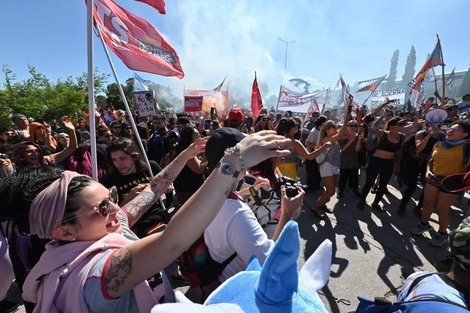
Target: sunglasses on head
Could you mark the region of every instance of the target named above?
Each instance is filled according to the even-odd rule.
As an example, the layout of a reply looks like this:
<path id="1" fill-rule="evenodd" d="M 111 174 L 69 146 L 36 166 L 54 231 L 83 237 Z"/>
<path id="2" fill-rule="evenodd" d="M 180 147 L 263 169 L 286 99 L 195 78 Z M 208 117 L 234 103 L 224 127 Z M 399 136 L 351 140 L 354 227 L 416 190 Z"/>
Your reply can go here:
<path id="1" fill-rule="evenodd" d="M 110 202 L 111 202 L 117 205 L 119 200 L 117 188 L 114 186 L 109 189 L 109 191 L 108 198 L 105 199 L 101 201 L 96 205 L 92 208 L 95 212 L 99 214 L 103 217 L 107 217 L 109 215 L 110 209 Z M 88 214 L 88 212 L 87 212 L 80 214 L 75 216 L 75 217 L 64 220 L 62 223 L 63 224 L 75 219 L 82 215 Z"/>

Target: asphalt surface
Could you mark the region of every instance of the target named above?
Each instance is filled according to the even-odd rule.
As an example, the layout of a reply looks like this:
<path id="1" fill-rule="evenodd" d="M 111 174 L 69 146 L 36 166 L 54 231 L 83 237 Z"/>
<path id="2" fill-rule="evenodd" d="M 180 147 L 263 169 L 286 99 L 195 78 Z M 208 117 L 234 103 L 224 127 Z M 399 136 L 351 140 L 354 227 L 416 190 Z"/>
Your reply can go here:
<path id="1" fill-rule="evenodd" d="M 338 200 L 335 195 L 327 205 L 335 210 L 333 214 L 327 214 L 326 219 L 320 219 L 309 210 L 309 205 L 313 204 L 322 192 L 318 191 L 306 195 L 302 212 L 298 219 L 302 245 L 301 255 L 299 260 L 300 266 L 313 253 L 323 240 L 328 239 L 333 242 L 333 255 L 330 279 L 319 295 L 330 312 L 338 313 L 354 312 L 358 303 L 357 296 L 372 297 L 385 297 L 394 302 L 397 291 L 407 276 L 413 272 L 422 270 L 435 271 L 433 264 L 446 258 L 448 247 L 444 246 L 436 248 L 430 245 L 428 241 L 436 231 L 417 236 L 411 234 L 410 230 L 418 221 L 412 210 L 416 202 L 410 200 L 404 217 L 398 216 L 396 212 L 401 196 L 400 191 L 392 178 L 389 187 L 390 195 L 384 195 L 383 206 L 385 212 L 379 212 L 370 207 L 375 194 L 369 194 L 364 210 L 357 209 L 356 205 L 359 199 L 346 188 L 343 198 Z M 468 206 L 467 195 L 460 202 L 456 202 L 451 209 L 451 228 L 455 228 L 463 218 Z M 437 230 L 437 215 L 433 214 L 430 223 Z M 302 181 L 305 181 L 305 166 L 298 169 Z M 418 187 L 414 198 L 418 199 L 422 187 Z M 181 291 L 186 292 L 188 287 L 178 287 Z M 18 312 L 25 312 L 22 306 Z M 191 292 L 186 293 L 191 299 Z"/>

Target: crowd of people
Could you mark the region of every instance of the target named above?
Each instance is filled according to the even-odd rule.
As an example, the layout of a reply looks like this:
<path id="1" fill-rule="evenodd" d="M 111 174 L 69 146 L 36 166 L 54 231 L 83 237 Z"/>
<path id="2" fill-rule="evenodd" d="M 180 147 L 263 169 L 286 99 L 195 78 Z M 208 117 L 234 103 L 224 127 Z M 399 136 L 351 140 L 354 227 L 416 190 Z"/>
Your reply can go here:
<path id="1" fill-rule="evenodd" d="M 371 207 L 379 212 L 394 209 L 381 204 L 393 175 L 402 190 L 402 198 L 396 214 L 404 217 L 409 202 L 414 202 L 413 211 L 422 219 L 411 231 L 415 236 L 431 230 L 429 220 L 435 207 L 439 218 L 439 230 L 429 243 L 438 248 L 449 241 L 450 208 L 460 195 L 441 184 L 446 176 L 468 172 L 470 164 L 470 148 L 466 141 L 470 131 L 464 100 L 459 104 L 451 99 L 441 99 L 439 105 L 432 96 L 418 109 L 400 110 L 388 99 L 369 113 L 364 106 L 353 112 L 349 108 L 340 113 L 341 119 L 330 112 L 313 112 L 305 122 L 288 111 L 283 115 L 263 109 L 255 119 L 239 108 L 232 108 L 227 115 L 219 116 L 216 111 L 202 117 L 161 112 L 154 116 L 131 116 L 120 110 L 103 111 L 96 115 L 96 129 L 91 132 L 86 119 L 72 121 L 66 116 L 53 121 L 31 120 L 21 114 L 12 115 L 12 126 L 0 129 L 0 187 L 2 231 L 2 285 L 9 287 L 14 278 L 21 289 L 27 312 L 64 312 L 71 305 L 85 312 L 147 312 L 158 303 L 174 301 L 174 292 L 164 269 L 170 270 L 172 281 L 184 281 L 184 275 L 179 271 L 177 259 L 202 233 L 212 258 L 220 263 L 234 255 L 219 277 L 210 284 L 199 288 L 197 301 L 201 303 L 227 279 L 245 270 L 253 255 L 263 264 L 287 222 L 297 217 L 303 204 L 320 220 L 335 212 L 328 204 L 334 195 L 341 201 L 349 187 L 357 200 L 356 208 L 364 210 L 369 192 L 376 193 Z M 445 119 L 434 124 L 426 115 L 437 111 L 446 113 Z M 315 203 L 302 203 L 307 192 L 321 193 Z M 4 298 L 8 288 L 2 289 L 0 306 L 16 306 Z M 96 136 L 96 162 L 92 161 L 91 136 Z M 28 260 L 21 256 L 21 241 L 29 245 Z M 298 166 L 305 166 L 307 177 L 303 183 L 298 176 Z M 98 181 L 91 179 L 94 162 L 98 168 Z M 421 198 L 412 198 L 419 184 L 422 188 Z"/>

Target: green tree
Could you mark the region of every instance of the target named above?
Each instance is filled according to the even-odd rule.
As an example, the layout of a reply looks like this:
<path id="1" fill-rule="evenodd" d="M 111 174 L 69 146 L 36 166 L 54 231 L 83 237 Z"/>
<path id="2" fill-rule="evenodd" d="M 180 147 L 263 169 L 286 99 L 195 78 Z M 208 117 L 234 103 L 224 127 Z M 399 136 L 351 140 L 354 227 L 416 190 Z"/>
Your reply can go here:
<path id="1" fill-rule="evenodd" d="M 65 115 L 72 117 L 76 117 L 83 116 L 84 112 L 88 109 L 88 97 L 86 79 L 87 75 L 86 73 L 77 78 L 67 77 L 65 80 L 59 79 L 54 83 L 49 80 L 44 74 L 37 72 L 35 68 L 29 65 L 28 68 L 31 77 L 20 82 L 16 82 L 16 75 L 6 66 L 3 67 L 3 72 L 5 76 L 5 90 L 1 90 L 0 97 L 0 103 L 8 114 L 21 113 L 33 119 L 43 119 L 50 121 Z M 96 83 L 95 90 L 100 90 L 104 84 L 107 75 L 96 75 L 95 78 Z"/>
<path id="2" fill-rule="evenodd" d="M 395 50 L 391 59 L 391 61 L 390 72 L 388 76 L 386 85 L 386 89 L 394 88 L 395 86 L 395 82 L 397 75 L 397 66 L 399 58 L 399 50 Z"/>

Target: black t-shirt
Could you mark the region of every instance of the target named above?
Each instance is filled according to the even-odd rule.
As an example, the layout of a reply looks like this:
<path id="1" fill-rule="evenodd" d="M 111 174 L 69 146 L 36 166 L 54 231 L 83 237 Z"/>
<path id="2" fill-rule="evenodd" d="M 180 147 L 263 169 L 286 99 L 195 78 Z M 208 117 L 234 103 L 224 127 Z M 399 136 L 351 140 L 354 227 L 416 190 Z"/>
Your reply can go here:
<path id="1" fill-rule="evenodd" d="M 101 178 L 100 183 L 104 185 L 107 188 L 111 188 L 112 186 L 116 186 L 118 193 L 120 202 L 126 198 L 130 190 L 135 187 L 141 184 L 145 184 L 150 182 L 152 178 L 148 170 L 141 171 L 128 175 L 124 175 L 116 171 L 112 172 Z M 161 169 L 155 161 L 150 160 L 149 162 L 152 169 L 153 174 L 156 175 Z"/>

